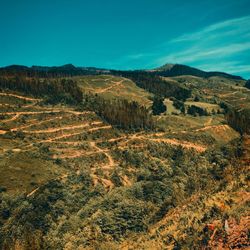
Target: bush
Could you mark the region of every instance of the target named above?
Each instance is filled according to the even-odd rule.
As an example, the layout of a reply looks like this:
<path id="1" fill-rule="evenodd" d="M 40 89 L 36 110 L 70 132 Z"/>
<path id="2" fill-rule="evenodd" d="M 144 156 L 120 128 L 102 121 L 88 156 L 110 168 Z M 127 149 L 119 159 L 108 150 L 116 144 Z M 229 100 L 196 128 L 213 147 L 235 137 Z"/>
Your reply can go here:
<path id="1" fill-rule="evenodd" d="M 208 114 L 207 110 L 197 106 L 193 105 L 192 105 L 188 107 L 187 112 L 189 114 L 195 116 L 197 115 L 202 116 L 207 116 Z"/>

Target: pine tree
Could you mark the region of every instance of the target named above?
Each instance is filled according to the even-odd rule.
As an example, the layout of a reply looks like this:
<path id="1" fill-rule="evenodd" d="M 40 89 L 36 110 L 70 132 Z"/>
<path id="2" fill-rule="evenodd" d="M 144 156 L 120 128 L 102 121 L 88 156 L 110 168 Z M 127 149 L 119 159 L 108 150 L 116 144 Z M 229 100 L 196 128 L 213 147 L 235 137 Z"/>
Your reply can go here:
<path id="1" fill-rule="evenodd" d="M 167 110 L 167 109 L 163 101 L 165 100 L 161 97 L 157 96 L 155 96 L 153 100 L 152 111 L 154 116 L 155 115 L 159 115 Z"/>

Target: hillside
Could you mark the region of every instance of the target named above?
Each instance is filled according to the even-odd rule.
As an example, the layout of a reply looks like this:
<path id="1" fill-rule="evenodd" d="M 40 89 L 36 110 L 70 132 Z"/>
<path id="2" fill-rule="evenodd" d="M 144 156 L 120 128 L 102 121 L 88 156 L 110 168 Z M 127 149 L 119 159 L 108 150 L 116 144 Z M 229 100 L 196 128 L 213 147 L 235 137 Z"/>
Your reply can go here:
<path id="1" fill-rule="evenodd" d="M 178 64 L 166 64 L 152 71 L 155 72 L 158 74 L 158 75 L 168 77 L 178 76 L 185 75 L 189 75 L 206 78 L 213 77 L 217 77 L 215 76 L 222 77 L 236 80 L 240 80 L 243 79 L 239 76 L 236 76 L 222 72 L 208 72 L 200 70 L 199 69 L 184 65 Z"/>
<path id="2" fill-rule="evenodd" d="M 249 248 L 249 149 L 249 129 L 250 91 L 244 87 L 244 80 L 221 74 L 208 77 L 179 75 L 175 76 L 161 76 L 148 72 L 104 71 L 100 69 L 83 68 L 67 65 L 63 67 L 34 67 L 30 68 L 16 67 L 0 69 L 0 249 L 10 250 L 69 249 L 121 250 L 136 249 L 243 249 Z M 166 110 L 156 115 L 152 112 L 156 102 L 166 106 Z"/>
<path id="3" fill-rule="evenodd" d="M 125 99 L 131 101 L 135 101 L 144 106 L 150 107 L 152 104 L 152 95 L 146 91 L 136 86 L 134 82 L 126 78 L 111 76 L 113 75 L 100 75 L 96 76 L 92 76 L 76 77 L 76 80 L 83 91 L 85 93 L 97 94 L 105 98 L 109 99 L 116 98 L 120 98 Z"/>

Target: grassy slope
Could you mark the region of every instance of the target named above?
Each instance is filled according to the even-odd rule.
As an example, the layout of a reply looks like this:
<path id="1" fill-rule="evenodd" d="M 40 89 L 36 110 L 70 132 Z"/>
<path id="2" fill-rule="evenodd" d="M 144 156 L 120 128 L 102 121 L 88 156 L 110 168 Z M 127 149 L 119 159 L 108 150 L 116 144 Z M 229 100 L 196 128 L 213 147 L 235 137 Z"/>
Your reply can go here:
<path id="1" fill-rule="evenodd" d="M 130 101 L 136 101 L 142 105 L 147 107 L 151 106 L 152 102 L 149 98 L 153 95 L 138 87 L 130 80 L 125 78 L 106 75 L 102 75 L 100 76 L 91 76 L 77 77 L 77 80 L 80 86 L 85 93 L 87 92 L 99 94 L 105 98 L 121 98 L 126 99 Z"/>
<path id="2" fill-rule="evenodd" d="M 87 114 L 82 116 L 72 113 L 72 108 L 61 106 L 40 105 L 39 100 L 35 101 L 28 99 L 18 98 L 12 95 L 0 95 L 2 123 L 0 130 L 4 131 L 12 129 L 12 132 L 24 131 L 25 136 L 24 140 L 17 137 L 13 138 L 14 135 L 8 139 L 1 139 L 2 150 L 2 157 L 9 155 L 2 164 L 3 166 L 8 158 L 15 160 L 15 154 L 20 154 L 20 148 L 31 144 L 33 145 L 26 154 L 26 158 L 29 159 L 30 149 L 38 153 L 38 161 L 42 150 L 46 150 L 48 147 L 52 158 L 56 159 L 64 156 L 63 160 L 73 161 L 78 162 L 78 158 L 87 157 L 87 165 L 99 165 L 98 160 L 93 164 L 94 155 L 87 156 L 86 152 L 93 149 L 89 143 L 96 137 L 108 140 L 124 137 L 133 138 L 133 135 L 125 135 L 121 132 L 109 129 L 108 124 L 102 124 L 101 120 L 93 114 Z M 222 115 L 218 115 L 199 117 L 195 117 L 187 115 L 161 115 L 156 120 L 159 128 L 163 131 L 161 138 L 175 139 L 179 141 L 188 141 L 191 143 L 209 145 L 214 138 L 216 143 L 226 143 L 238 137 L 238 133 L 226 125 Z M 149 97 L 152 95 L 139 88 L 131 81 L 123 78 L 111 76 L 102 75 L 100 76 L 93 76 L 75 77 L 84 91 L 89 91 L 93 93 L 97 93 L 107 98 L 124 98 L 138 101 L 143 105 L 150 105 Z M 190 79 L 197 81 L 202 87 L 210 85 L 201 81 L 201 79 L 196 77 L 173 77 L 173 81 L 183 79 L 190 82 Z M 168 113 L 176 111 L 170 100 L 164 100 L 168 107 Z M 56 131 L 49 131 L 50 129 L 58 126 L 67 128 Z M 110 160 L 107 156 L 100 151 L 100 161 L 106 158 Z M 214 105 L 209 103 L 202 103 L 203 107 L 205 105 L 214 107 Z M 50 172 L 44 171 L 44 181 Z M 58 138 L 59 143 L 53 140 L 49 141 L 53 137 Z M 29 182 L 33 182 L 32 177 L 24 186 L 29 186 Z M 33 168 L 40 174 L 40 168 Z M 142 138 L 139 138 L 138 142 L 140 147 Z M 87 141 L 80 141 L 81 138 L 87 138 Z M 59 139 L 64 133 L 67 137 Z M 225 95 L 231 88 L 225 90 Z M 25 113 L 19 115 L 16 111 Z M 29 112 L 38 112 L 34 114 L 29 114 Z M 31 161 L 27 160 L 27 167 Z M 55 173 L 57 173 L 57 166 L 55 166 Z M 214 91 L 211 87 L 209 90 Z M 94 128 L 93 132 L 90 128 Z M 87 133 L 91 130 L 91 134 Z M 38 182 L 35 178 L 34 182 Z M 242 90 L 245 94 L 245 89 Z M 136 135 L 134 139 L 136 142 Z M 118 141 L 121 145 L 123 143 Z"/>
<path id="3" fill-rule="evenodd" d="M 214 104 L 203 102 L 187 101 L 185 103 L 186 108 L 188 106 L 189 106 L 193 105 L 207 110 L 210 114 L 213 111 L 217 112 L 218 111 L 222 109 L 218 106 L 220 105 Z"/>
<path id="4" fill-rule="evenodd" d="M 93 187 L 103 187 L 106 192 L 116 193 L 118 185 L 128 188 L 136 186 L 138 176 L 142 170 L 148 172 L 147 167 L 162 167 L 168 170 L 172 160 L 164 153 L 167 147 L 175 149 L 182 145 L 185 151 L 190 152 L 198 157 L 203 151 L 228 142 L 239 137 L 238 133 L 226 125 L 222 115 L 218 115 L 202 117 L 194 117 L 186 115 L 169 115 L 156 117 L 156 121 L 162 132 L 144 132 L 140 133 L 119 131 L 102 121 L 93 113 L 77 111 L 72 107 L 62 105 L 52 106 L 42 104 L 41 100 L 28 100 L 10 95 L 4 96 L 0 94 L 1 117 L 0 154 L 2 160 L 0 166 L 0 186 L 6 188 L 8 193 L 22 193 L 27 194 L 51 180 L 57 180 L 72 192 L 80 192 L 82 187 L 80 183 L 67 186 L 74 176 L 81 176 L 85 171 L 89 171 Z M 164 218 L 150 228 L 149 234 L 140 236 L 134 235 L 121 245 L 125 250 L 129 246 L 133 249 L 143 246 L 147 249 L 163 248 L 162 242 L 168 239 L 168 235 L 173 235 L 179 239 L 187 239 L 186 230 L 191 227 L 200 233 L 206 223 L 211 222 L 214 218 L 209 219 L 198 225 L 195 218 L 199 219 L 213 207 L 225 203 L 232 198 L 233 202 L 225 211 L 233 216 L 240 210 L 244 217 L 245 202 L 237 202 L 245 184 L 244 172 L 235 179 L 236 173 L 230 170 L 228 176 L 230 185 L 216 194 L 212 193 L 207 196 L 203 193 L 198 193 L 185 202 L 191 205 L 181 204 L 168 212 Z M 97 93 L 106 98 L 121 97 L 130 100 L 135 100 L 144 105 L 150 106 L 150 94 L 139 88 L 129 80 L 112 76 L 76 77 L 84 92 Z M 194 84 L 197 92 L 204 97 L 217 95 L 217 90 L 213 89 L 209 83 L 202 82 L 202 86 Z M 240 98 L 245 95 L 246 90 L 234 85 L 233 94 L 230 86 L 225 88 L 221 98 L 228 98 L 231 94 Z M 74 230 L 69 232 L 73 243 L 70 249 L 74 249 L 77 239 L 73 240 L 75 234 Z M 98 210 L 91 218 L 98 217 Z M 116 249 L 116 243 L 109 243 Z M 174 244 L 170 239 L 168 245 Z M 21 93 L 14 93 L 21 96 L 25 96 Z M 205 206 L 205 210 L 200 208 Z"/>
<path id="5" fill-rule="evenodd" d="M 164 103 L 167 109 L 166 114 L 170 114 L 169 115 L 173 113 L 177 114 L 181 112 L 173 106 L 173 101 L 169 100 L 171 99 L 166 98 L 164 101 Z"/>
<path id="6" fill-rule="evenodd" d="M 40 100 L 26 102 L 19 98 L 9 96 L 12 104 L 14 103 L 13 98 L 17 99 L 18 105 L 11 107 L 7 107 L 8 99 L 5 95 L 1 100 L 5 108 L 1 113 L 2 119 L 0 128 L 3 133 L 0 139 L 1 143 L 1 157 L 3 158 L 1 170 L 2 176 L 1 186 L 7 188 L 8 191 L 15 189 L 18 181 L 25 187 L 21 191 L 24 192 L 31 182 L 37 182 L 36 176 L 45 181 L 57 175 L 66 171 L 63 166 L 58 173 L 59 164 L 55 161 L 62 162 L 66 165 L 70 163 L 72 168 L 80 169 L 87 167 L 91 169 L 93 176 L 98 172 L 105 170 L 102 175 L 107 179 L 114 167 L 121 163 L 114 153 L 116 149 L 126 149 L 132 143 L 132 147 L 146 147 L 147 143 L 153 141 L 157 142 L 154 135 L 157 135 L 156 139 L 161 143 L 165 141 L 174 146 L 184 144 L 181 138 L 177 141 L 170 139 L 167 142 L 165 134 L 149 133 L 146 132 L 141 134 L 133 133 L 125 133 L 118 131 L 102 121 L 93 113 L 75 111 L 70 107 L 60 105 L 56 106 L 44 105 L 40 104 Z M 46 163 L 46 159 L 54 161 L 51 165 Z M 14 173 L 16 176 L 13 180 L 8 177 Z M 12 180 L 9 182 L 3 181 L 8 179 Z M 20 93 L 19 97 L 24 97 Z"/>

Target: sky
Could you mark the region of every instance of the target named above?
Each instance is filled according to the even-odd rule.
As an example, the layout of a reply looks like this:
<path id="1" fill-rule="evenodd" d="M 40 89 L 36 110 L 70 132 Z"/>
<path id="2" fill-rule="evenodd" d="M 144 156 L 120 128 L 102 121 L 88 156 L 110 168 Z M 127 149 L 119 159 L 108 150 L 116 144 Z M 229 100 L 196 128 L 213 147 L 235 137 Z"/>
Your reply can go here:
<path id="1" fill-rule="evenodd" d="M 41 65 L 56 66 L 71 63 L 77 66 L 90 66 L 117 69 L 152 69 L 167 63 L 175 63 L 184 64 L 208 71 L 222 71 L 250 78 L 250 0 L 130 0 L 0 0 L 0 66 L 5 66 L 13 64 L 18 64 L 30 66 L 35 65 Z"/>

